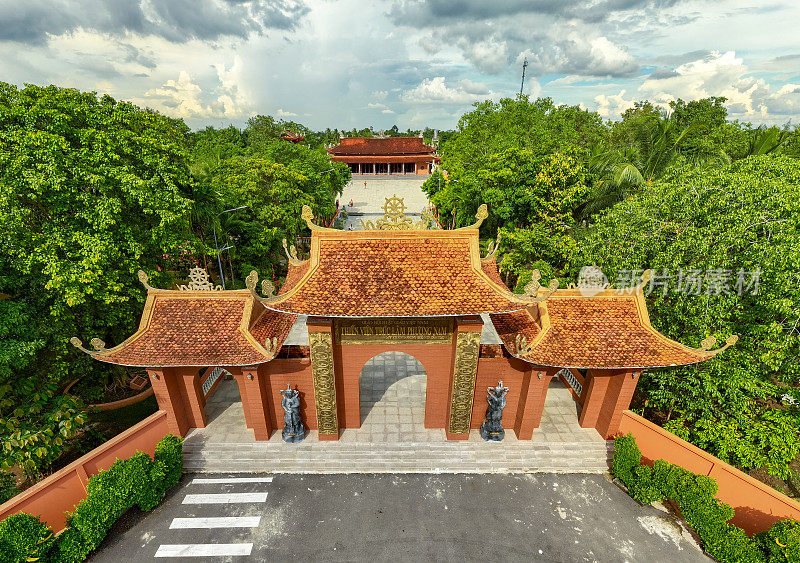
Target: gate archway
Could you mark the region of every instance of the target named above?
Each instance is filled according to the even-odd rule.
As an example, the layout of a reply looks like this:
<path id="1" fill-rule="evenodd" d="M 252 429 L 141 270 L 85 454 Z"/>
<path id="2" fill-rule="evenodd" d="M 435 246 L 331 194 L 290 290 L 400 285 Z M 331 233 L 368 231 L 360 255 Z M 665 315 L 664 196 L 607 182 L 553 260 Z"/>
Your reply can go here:
<path id="1" fill-rule="evenodd" d="M 403 352 L 391 351 L 378 354 L 367 361 L 362 368 L 359 378 L 359 407 L 361 428 L 379 438 L 382 434 L 394 438 L 417 431 L 424 431 L 427 381 L 427 374 L 422 364 L 411 355 Z"/>

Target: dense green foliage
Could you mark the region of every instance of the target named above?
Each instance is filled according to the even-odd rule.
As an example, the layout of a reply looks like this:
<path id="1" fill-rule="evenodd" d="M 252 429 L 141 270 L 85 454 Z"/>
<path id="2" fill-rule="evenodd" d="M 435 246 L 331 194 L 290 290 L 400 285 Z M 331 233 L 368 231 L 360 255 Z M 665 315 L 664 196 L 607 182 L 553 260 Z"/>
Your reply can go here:
<path id="1" fill-rule="evenodd" d="M 135 506 L 144 511 L 150 511 L 160 502 L 166 490 L 175 485 L 180 478 L 183 466 L 181 452 L 182 440 L 170 434 L 157 443 L 153 460 L 146 454 L 139 452 L 124 460 L 117 460 L 109 469 L 91 477 L 87 485 L 87 495 L 67 518 L 67 528 L 55 538 L 46 525 L 33 516 L 23 513 L 13 515 L 0 522 L 0 560 L 11 563 L 24 562 L 38 556 L 42 562 L 63 563 L 76 563 L 84 560 L 100 544 L 115 521 L 127 510 Z"/>
<path id="2" fill-rule="evenodd" d="M 448 173 L 431 175 L 424 186 L 445 228 L 468 225 L 480 203 L 488 203 L 490 217 L 481 229 L 487 239 L 503 234 L 498 260 L 504 280 L 518 292 L 531 278 L 533 268 L 540 270 L 544 283 L 557 276 L 563 286 L 575 282 L 581 267 L 597 263 L 614 283 L 629 285 L 647 268 L 657 272 L 648 303 L 654 325 L 669 337 L 695 347 L 709 335 L 722 341 L 732 334 L 740 336 L 738 344 L 713 360 L 697 366 L 645 372 L 633 403 L 637 411 L 711 453 L 744 469 L 763 471 L 786 481 L 790 490 L 800 483 L 791 467 L 800 452 L 800 363 L 800 283 L 800 174 L 798 129 L 760 128 L 728 120 L 723 98 L 673 102 L 667 113 L 645 101 L 625 112 L 619 121 L 603 124 L 592 112 L 520 98 L 478 104 L 461 118 L 457 131 L 441 146 L 442 166 Z"/>
<path id="3" fill-rule="evenodd" d="M 800 536 L 797 521 L 781 521 L 752 540 L 744 531 L 728 522 L 734 515 L 734 509 L 715 498 L 718 488 L 716 482 L 708 476 L 696 474 L 662 460 L 656 460 L 652 467 L 640 465 L 641 455 L 632 434 L 615 439 L 615 450 L 612 462 L 612 473 L 627 487 L 632 497 L 644 504 L 669 499 L 676 503 L 688 525 L 699 535 L 707 552 L 722 563 L 765 562 L 783 562 L 796 561 L 794 555 L 800 552 Z M 775 539 L 783 540 L 778 544 L 773 545 Z"/>
<path id="4" fill-rule="evenodd" d="M 745 159 L 716 170 L 690 168 L 672 171 L 664 180 L 616 206 L 596 221 L 590 233 L 581 239 L 572 274 L 576 275 L 579 265 L 597 263 L 612 280 L 627 272 L 652 268 L 657 273 L 649 302 L 654 324 L 666 335 L 694 346 L 709 334 L 723 340 L 730 334 L 740 335 L 739 343 L 722 356 L 695 366 L 649 372 L 641 381 L 639 410 L 665 424 L 667 428 L 720 458 L 745 469 L 763 467 L 779 477 L 790 478 L 789 463 L 800 451 L 798 409 L 781 401 L 783 394 L 797 395 L 794 387 L 800 379 L 798 324 L 800 292 L 797 280 L 800 264 L 800 162 L 791 158 L 762 156 Z M 681 291 L 678 285 L 692 270 L 700 272 L 702 285 L 695 291 Z M 752 272 L 760 271 L 756 295 Z"/>
<path id="5" fill-rule="evenodd" d="M 284 272 L 279 250 L 281 238 L 294 238 L 306 227 L 300 219 L 301 206 L 307 203 L 324 222 L 334 217 L 336 199 L 350 175 L 346 166 L 332 165 L 322 149 L 294 145 L 278 138 L 281 129 L 290 125 L 259 115 L 244 132 L 232 127 L 190 133 L 184 123 L 125 102 L 60 87 L 14 86 L 0 82 L 0 340 L 0 468 L 20 467 L 32 480 L 43 474 L 92 420 L 83 410 L 83 403 L 62 393 L 67 382 L 83 377 L 84 399 L 101 403 L 106 393 L 126 387 L 131 375 L 125 369 L 102 364 L 76 352 L 67 342 L 71 336 L 97 337 L 112 347 L 134 332 L 146 296 L 136 278 L 138 268 L 147 271 L 154 286 L 169 287 L 184 279 L 189 268 L 201 264 L 220 282 L 213 236 L 216 232 L 225 267 L 227 287 L 239 284 L 251 268 L 278 279 Z M 227 212 L 245 205 L 244 211 Z"/>

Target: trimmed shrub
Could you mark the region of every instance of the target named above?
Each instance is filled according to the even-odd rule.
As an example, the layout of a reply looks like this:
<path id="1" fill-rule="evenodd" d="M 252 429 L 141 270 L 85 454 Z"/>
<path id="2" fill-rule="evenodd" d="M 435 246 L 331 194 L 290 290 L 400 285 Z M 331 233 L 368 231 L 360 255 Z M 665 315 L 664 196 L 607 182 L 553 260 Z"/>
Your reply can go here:
<path id="1" fill-rule="evenodd" d="M 718 486 L 714 479 L 704 475 L 695 474 L 681 467 L 662 460 L 656 460 L 651 467 L 640 465 L 641 455 L 632 434 L 615 439 L 615 449 L 611 472 L 626 485 L 631 496 L 640 502 L 645 503 L 669 499 L 677 503 L 687 523 L 700 537 L 707 552 L 722 563 L 778 562 L 800 561 L 800 524 L 789 520 L 776 523 L 771 529 L 751 538 L 741 529 L 727 522 L 736 514 L 733 508 L 717 499 Z"/>
<path id="2" fill-rule="evenodd" d="M 24 513 L 17 513 L 0 522 L 0 560 L 4 562 L 24 562 L 31 558 L 37 558 L 41 553 L 46 552 L 52 542 L 52 532 L 48 526 L 35 517 Z"/>
<path id="3" fill-rule="evenodd" d="M 800 561 L 800 522 L 793 520 L 785 520 L 777 522 L 768 530 L 759 533 L 754 536 L 766 558 L 767 563 L 776 563 L 795 562 Z"/>
<path id="4" fill-rule="evenodd" d="M 67 518 L 67 527 L 55 540 L 47 526 L 32 516 L 22 513 L 11 516 L 0 523 L 0 562 L 26 561 L 28 557 L 38 557 L 43 561 L 58 563 L 76 563 L 84 560 L 102 542 L 110 528 L 124 512 L 135 505 L 147 512 L 159 503 L 165 490 L 178 482 L 182 473 L 182 439 L 169 435 L 157 443 L 154 462 L 146 453 L 138 452 L 126 460 L 118 460 L 108 469 L 90 478 L 87 484 L 87 497 L 81 501 Z"/>
<path id="5" fill-rule="evenodd" d="M 171 434 L 160 440 L 155 449 L 154 458 L 155 462 L 162 462 L 164 465 L 164 490 L 168 489 L 177 484 L 182 476 L 183 470 L 182 447 L 183 439 Z"/>
<path id="6" fill-rule="evenodd" d="M 641 465 L 641 453 L 632 434 L 628 433 L 627 435 L 616 438 L 614 442 L 614 454 L 612 460 L 611 472 L 616 477 L 627 487 L 630 489 L 634 481 L 633 470 Z"/>

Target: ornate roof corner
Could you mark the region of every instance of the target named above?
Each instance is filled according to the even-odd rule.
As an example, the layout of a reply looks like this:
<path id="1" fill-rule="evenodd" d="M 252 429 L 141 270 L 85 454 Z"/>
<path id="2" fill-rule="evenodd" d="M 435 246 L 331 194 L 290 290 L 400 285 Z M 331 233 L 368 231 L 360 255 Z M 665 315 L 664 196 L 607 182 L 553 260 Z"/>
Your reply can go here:
<path id="1" fill-rule="evenodd" d="M 641 281 L 639 285 L 635 288 L 637 292 L 643 292 L 644 290 L 651 281 L 653 276 L 653 272 L 651 269 L 647 269 L 642 273 L 641 277 Z"/>
<path id="2" fill-rule="evenodd" d="M 268 355 L 273 357 L 277 354 L 278 350 L 278 338 L 276 337 L 271 338 L 267 337 L 264 342 L 263 346 L 266 351 Z"/>
<path id="3" fill-rule="evenodd" d="M 263 304 L 272 301 L 276 298 L 275 292 L 275 288 L 271 281 L 266 279 L 262 280 L 262 291 L 267 297 L 263 297 L 258 295 L 255 288 L 258 281 L 258 274 L 254 269 L 245 279 L 245 283 L 247 288 L 256 300 Z"/>
<path id="4" fill-rule="evenodd" d="M 495 259 L 497 255 L 502 236 L 502 232 L 499 230 L 495 241 L 490 241 L 487 246 L 487 253 L 484 259 L 485 260 Z"/>
<path id="5" fill-rule="evenodd" d="M 76 337 L 72 337 L 69 341 L 71 344 L 83 352 L 89 355 L 94 356 L 101 353 L 107 352 L 105 342 L 98 338 L 92 338 L 90 342 L 95 351 L 87 350 L 83 345 L 82 341 Z"/>
<path id="6" fill-rule="evenodd" d="M 475 214 L 476 222 L 471 225 L 466 227 L 462 227 L 455 230 L 467 230 L 478 229 L 486 218 L 488 218 L 488 208 L 486 204 L 481 204 L 477 211 L 476 216 Z"/>
<path id="7" fill-rule="evenodd" d="M 149 278 L 147 274 L 142 270 L 137 270 L 137 276 L 139 280 L 143 285 L 147 291 L 153 290 L 157 288 L 155 288 L 149 284 Z"/>
<path id="8" fill-rule="evenodd" d="M 281 241 L 286 254 L 288 260 L 291 265 L 296 266 L 300 265 L 303 261 L 298 258 L 296 249 L 295 245 L 287 246 L 287 241 L 285 238 Z"/>
<path id="9" fill-rule="evenodd" d="M 312 232 L 317 231 L 337 231 L 337 229 L 333 229 L 317 225 L 313 222 L 314 218 L 314 215 L 311 209 L 308 205 L 303 205 L 301 214 L 301 218 L 305 221 L 308 227 Z"/>
<path id="10" fill-rule="evenodd" d="M 717 341 L 715 337 L 710 336 L 702 340 L 700 348 L 692 348 L 693 351 L 699 354 L 712 356 L 717 354 L 736 344 L 738 341 L 738 335 L 731 335 L 726 339 L 725 344 L 716 350 L 711 349 L 716 345 Z"/>
<path id="11" fill-rule="evenodd" d="M 200 267 L 196 267 L 189 270 L 190 283 L 187 285 L 178 285 L 179 290 L 184 291 L 222 291 L 222 285 L 214 285 L 210 280 L 208 272 L 204 269 Z"/>
<path id="12" fill-rule="evenodd" d="M 531 354 L 532 348 L 526 337 L 518 333 L 515 339 L 515 350 L 514 354 L 518 356 L 525 356 Z"/>
<path id="13" fill-rule="evenodd" d="M 547 292 L 543 296 L 538 296 L 539 289 L 542 287 L 539 281 L 541 277 L 539 270 L 532 270 L 532 279 L 524 288 L 524 297 L 532 304 L 540 303 L 546 300 L 559 288 L 559 279 L 553 278 L 549 284 Z"/>

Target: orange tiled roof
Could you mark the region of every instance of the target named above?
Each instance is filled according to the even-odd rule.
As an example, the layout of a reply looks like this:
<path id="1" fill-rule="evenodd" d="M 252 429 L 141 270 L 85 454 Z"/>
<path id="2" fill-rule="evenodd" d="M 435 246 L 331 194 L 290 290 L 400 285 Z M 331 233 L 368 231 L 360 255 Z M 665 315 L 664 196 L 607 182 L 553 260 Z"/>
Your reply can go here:
<path id="1" fill-rule="evenodd" d="M 516 335 L 522 335 L 527 341 L 531 351 L 519 357 L 533 364 L 544 366 L 601 369 L 661 367 L 692 364 L 709 359 L 716 352 L 702 352 L 689 348 L 662 335 L 651 326 L 643 295 L 639 290 L 630 294 L 623 291 L 607 290 L 595 296 L 583 296 L 576 290 L 557 290 L 547 301 L 534 306 L 527 310 L 512 313 L 491 315 L 491 319 L 506 348 L 516 354 Z"/>
<path id="2" fill-rule="evenodd" d="M 96 359 L 117 365 L 151 367 L 194 366 L 229 366 L 252 365 L 268 361 L 274 356 L 263 347 L 266 338 L 278 338 L 278 349 L 285 339 L 296 317 L 265 309 L 254 301 L 248 290 L 228 291 L 181 291 L 150 289 L 138 331 L 118 346 L 92 354 Z"/>
<path id="3" fill-rule="evenodd" d="M 326 150 L 329 154 L 346 156 L 347 155 L 434 155 L 436 150 L 434 147 L 424 144 L 422 137 L 347 137 L 341 139 L 339 144 Z"/>
<path id="4" fill-rule="evenodd" d="M 511 293 L 502 283 L 498 283 L 483 272 L 478 249 L 478 229 L 446 231 L 341 231 L 329 229 L 312 230 L 311 255 L 307 272 L 290 290 L 264 304 L 269 308 L 288 313 L 333 317 L 400 316 L 450 316 L 522 310 L 531 302 Z"/>

